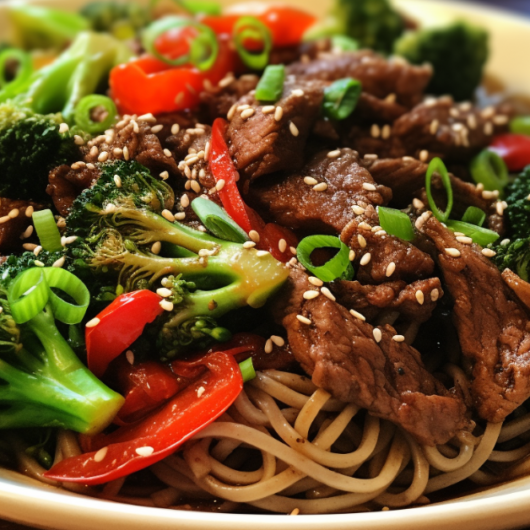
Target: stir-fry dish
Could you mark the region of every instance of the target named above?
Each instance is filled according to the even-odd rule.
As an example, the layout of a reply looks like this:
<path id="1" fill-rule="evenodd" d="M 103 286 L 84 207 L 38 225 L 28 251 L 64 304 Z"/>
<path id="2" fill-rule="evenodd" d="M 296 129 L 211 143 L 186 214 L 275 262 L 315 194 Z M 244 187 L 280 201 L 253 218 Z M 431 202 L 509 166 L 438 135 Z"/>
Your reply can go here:
<path id="1" fill-rule="evenodd" d="M 96 2 L 75 13 L 26 3 L 5 7 L 13 31 L 0 50 L 0 464 L 47 483 L 108 500 L 158 507 L 223 512 L 330 513 L 386 510 L 431 503 L 529 473 L 530 442 L 530 117 L 522 115 L 500 94 L 486 96 L 480 85 L 489 50 L 487 31 L 465 21 L 426 30 L 384 0 L 339 0 L 325 19 L 281 4 L 237 5 L 227 9 L 209 1 L 182 0 L 171 5 Z"/>

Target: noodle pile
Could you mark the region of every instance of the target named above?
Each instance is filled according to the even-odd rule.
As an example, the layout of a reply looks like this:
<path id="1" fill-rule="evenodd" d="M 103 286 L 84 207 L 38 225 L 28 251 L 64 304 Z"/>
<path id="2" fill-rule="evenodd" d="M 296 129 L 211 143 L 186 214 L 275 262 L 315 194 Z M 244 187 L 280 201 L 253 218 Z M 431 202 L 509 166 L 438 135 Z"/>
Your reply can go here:
<path id="1" fill-rule="evenodd" d="M 151 472 L 165 485 L 136 496 L 128 494 L 126 479 L 110 482 L 102 490 L 64 483 L 67 489 L 121 502 L 172 508 L 191 508 L 191 503 L 210 502 L 216 498 L 216 511 L 247 510 L 251 507 L 276 513 L 337 513 L 388 509 L 430 503 L 429 495 L 467 479 L 479 486 L 486 486 L 530 472 L 530 415 L 521 407 L 508 424 L 486 424 L 483 429 L 477 427 L 474 435 L 466 433 L 439 447 L 421 446 L 408 434 L 390 422 L 376 418 L 354 405 L 338 401 L 303 376 L 272 370 L 257 373 L 225 415 L 196 435 L 183 449 L 151 467 Z M 42 475 L 45 470 L 24 451 L 19 439 L 12 436 L 7 440 L 16 451 L 19 467 L 25 474 L 49 483 Z M 59 433 L 55 462 L 80 453 L 74 433 L 63 431 Z M 453 364 L 445 371 L 461 383 L 465 375 Z"/>

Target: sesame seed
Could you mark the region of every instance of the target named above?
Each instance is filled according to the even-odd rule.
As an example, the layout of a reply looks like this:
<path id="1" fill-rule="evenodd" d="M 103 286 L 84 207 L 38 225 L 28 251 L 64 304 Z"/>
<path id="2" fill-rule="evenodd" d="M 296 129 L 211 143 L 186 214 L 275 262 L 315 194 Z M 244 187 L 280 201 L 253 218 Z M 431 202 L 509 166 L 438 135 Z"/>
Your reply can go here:
<path id="1" fill-rule="evenodd" d="M 296 258 L 294 257 L 292 258 L 290 259 L 292 260 L 289 260 L 288 264 L 292 266 L 296 265 L 298 262 Z"/>
<path id="2" fill-rule="evenodd" d="M 385 124 L 382 129 L 381 136 L 383 139 L 387 139 L 390 138 L 391 134 L 391 127 L 389 124 Z"/>
<path id="3" fill-rule="evenodd" d="M 270 254 L 269 253 L 269 252 L 265 250 L 259 250 L 256 252 L 256 256 L 259 257 L 264 257 Z"/>
<path id="4" fill-rule="evenodd" d="M 138 121 L 144 121 L 150 123 L 156 123 L 157 120 L 156 120 L 155 116 L 151 113 L 147 113 L 137 117 Z"/>
<path id="5" fill-rule="evenodd" d="M 319 287 L 323 286 L 324 282 L 318 278 L 313 276 L 312 276 L 308 278 L 309 283 L 310 283 L 315 286 Z"/>
<path id="6" fill-rule="evenodd" d="M 295 247 L 291 246 L 292 247 L 289 247 L 290 252 L 294 255 L 298 254 L 297 253 L 297 249 Z"/>
<path id="7" fill-rule="evenodd" d="M 172 311 L 174 307 L 173 303 L 167 300 L 162 300 L 159 305 L 160 305 L 161 308 L 166 311 Z"/>
<path id="8" fill-rule="evenodd" d="M 360 313 L 356 311 L 353 309 L 351 309 L 350 312 L 354 317 L 362 321 L 366 321 L 366 317 Z"/>
<path id="9" fill-rule="evenodd" d="M 26 208 L 25 213 L 26 217 L 32 217 L 32 216 L 34 212 L 34 207 L 31 205 Z"/>
<path id="10" fill-rule="evenodd" d="M 396 268 L 396 264 L 393 262 L 392 262 L 387 266 L 386 271 L 386 276 L 389 277 L 394 273 Z"/>
<path id="11" fill-rule="evenodd" d="M 365 209 L 357 205 L 353 205 L 352 208 L 353 212 L 357 215 L 361 215 L 365 213 Z"/>
<path id="12" fill-rule="evenodd" d="M 26 250 L 31 251 L 33 251 L 33 253 L 38 246 L 35 244 L 31 243 L 25 243 L 21 246 Z"/>
<path id="13" fill-rule="evenodd" d="M 505 246 L 509 244 L 510 243 L 510 239 L 508 238 L 504 239 L 500 242 L 501 246 Z"/>
<path id="14" fill-rule="evenodd" d="M 297 315 L 296 317 L 300 322 L 304 324 L 309 325 L 311 324 L 311 320 L 307 318 L 302 315 Z"/>
<path id="15" fill-rule="evenodd" d="M 290 121 L 289 124 L 289 129 L 291 134 L 295 137 L 299 136 L 299 131 L 297 127 L 294 123 L 295 122 Z"/>
<path id="16" fill-rule="evenodd" d="M 339 149 L 335 150 L 334 150 L 327 153 L 327 158 L 329 158 L 333 159 L 338 158 L 341 154 L 341 150 Z"/>
<path id="17" fill-rule="evenodd" d="M 421 152 L 420 150 L 419 157 L 420 161 L 425 162 L 428 160 L 429 156 L 429 151 L 427 150 L 422 150 Z"/>
<path id="18" fill-rule="evenodd" d="M 32 235 L 34 229 L 33 225 L 29 225 L 26 229 L 21 235 L 20 238 L 22 239 L 26 239 Z"/>
<path id="19" fill-rule="evenodd" d="M 430 133 L 433 135 L 437 134 L 439 126 L 439 121 L 438 119 L 434 119 L 431 123 L 429 129 Z"/>
<path id="20" fill-rule="evenodd" d="M 451 108 L 449 112 L 452 117 L 457 118 L 458 118 L 460 114 L 458 109 L 456 108 Z"/>
<path id="21" fill-rule="evenodd" d="M 227 114 L 227 120 L 230 121 L 232 120 L 234 116 L 237 109 L 237 103 L 234 103 L 230 108 Z"/>
<path id="22" fill-rule="evenodd" d="M 9 218 L 13 219 L 19 216 L 20 212 L 18 208 L 15 208 L 11 210 L 7 215 Z"/>
<path id="23" fill-rule="evenodd" d="M 172 154 L 170 150 L 166 148 L 166 149 L 163 150 L 163 152 L 166 157 L 172 157 Z"/>
<path id="24" fill-rule="evenodd" d="M 371 126 L 370 133 L 373 138 L 379 138 L 381 134 L 381 130 L 379 126 L 376 124 L 374 124 Z"/>
<path id="25" fill-rule="evenodd" d="M 52 265 L 52 267 L 61 268 L 65 263 L 65 256 L 62 256 L 62 257 L 56 260 Z"/>
<path id="26" fill-rule="evenodd" d="M 366 230 L 370 230 L 371 232 L 372 227 L 367 222 L 363 221 L 362 221 L 358 224 L 358 228 L 361 229 Z"/>
<path id="27" fill-rule="evenodd" d="M 294 508 L 290 513 L 289 515 L 292 516 L 296 516 L 300 514 L 300 509 L 298 508 Z"/>
<path id="28" fill-rule="evenodd" d="M 477 127 L 477 120 L 475 114 L 470 114 L 467 118 L 467 126 L 470 128 L 468 129 L 475 130 Z"/>
<path id="29" fill-rule="evenodd" d="M 509 120 L 509 117 L 505 115 L 498 115 L 493 117 L 493 122 L 495 125 L 499 125 L 499 126 L 507 124 Z"/>
<path id="30" fill-rule="evenodd" d="M 129 159 L 129 151 L 127 146 L 123 147 L 123 155 L 125 160 L 128 161 Z"/>
<path id="31" fill-rule="evenodd" d="M 63 134 L 69 131 L 69 127 L 68 124 L 64 123 L 61 123 L 59 127 L 59 133 Z"/>
<path id="32" fill-rule="evenodd" d="M 35 260 L 34 263 L 34 265 L 40 267 L 44 267 L 44 263 L 38 260 Z"/>
<path id="33" fill-rule="evenodd" d="M 445 248 L 445 253 L 450 256 L 453 257 L 457 258 L 461 256 L 461 252 L 458 249 L 454 248 Z"/>
<path id="34" fill-rule="evenodd" d="M 313 186 L 317 184 L 318 184 L 318 182 L 315 178 L 308 176 L 307 176 L 303 178 L 305 184 Z"/>
<path id="35" fill-rule="evenodd" d="M 267 105 L 269 106 L 265 106 L 261 109 L 263 114 L 269 114 L 274 112 L 275 110 L 275 106 L 273 105 Z"/>
<path id="36" fill-rule="evenodd" d="M 99 462 L 103 461 L 103 460 L 107 454 L 108 450 L 108 447 L 103 447 L 96 452 L 93 458 L 95 462 Z"/>
<path id="37" fill-rule="evenodd" d="M 405 162 L 414 162 L 417 160 L 413 157 L 409 156 L 403 156 L 402 159 Z"/>
<path id="38" fill-rule="evenodd" d="M 86 166 L 87 168 L 91 170 L 95 169 L 95 165 L 91 163 L 87 163 Z"/>
<path id="39" fill-rule="evenodd" d="M 80 136 L 78 135 L 74 135 L 74 143 L 77 145 L 81 146 L 85 144 L 85 143 L 84 139 Z"/>
<path id="40" fill-rule="evenodd" d="M 66 221 L 63 217 L 59 217 L 56 223 L 57 227 L 62 228 L 66 227 Z"/>
<path id="41" fill-rule="evenodd" d="M 155 134 L 159 132 L 163 129 L 163 125 L 162 124 L 158 124 L 158 125 L 151 127 L 151 132 Z"/>
<path id="42" fill-rule="evenodd" d="M 126 355 L 126 359 L 129 363 L 129 364 L 133 365 L 135 360 L 134 354 L 132 350 L 127 350 Z"/>
<path id="43" fill-rule="evenodd" d="M 386 96 L 384 101 L 391 104 L 396 102 L 397 97 L 395 93 L 391 93 Z"/>
<path id="44" fill-rule="evenodd" d="M 305 291 L 303 295 L 303 298 L 307 300 L 311 300 L 317 298 L 320 294 L 320 292 L 316 290 L 307 290 L 309 291 Z"/>
<path id="45" fill-rule="evenodd" d="M 489 106 L 481 111 L 481 115 L 484 119 L 488 119 L 494 116 L 495 114 L 495 109 L 493 106 Z"/>
<path id="46" fill-rule="evenodd" d="M 86 326 L 87 328 L 91 328 L 96 326 L 100 323 L 100 319 L 96 317 L 94 318 L 88 322 L 87 322 Z M 35 263 L 37 263 L 36 261 Z"/>
<path id="47" fill-rule="evenodd" d="M 283 347 L 285 345 L 285 341 L 282 337 L 275 335 L 271 335 L 270 339 L 275 345 L 279 347 Z"/>
<path id="48" fill-rule="evenodd" d="M 380 329 L 376 328 L 373 329 L 373 335 L 374 339 L 378 344 L 382 339 L 382 333 Z"/>
<path id="49" fill-rule="evenodd" d="M 367 245 L 366 239 L 360 234 L 359 233 L 357 237 L 358 241 L 358 242 L 361 248 L 365 248 Z"/>
<path id="50" fill-rule="evenodd" d="M 300 97 L 304 95 L 304 91 L 301 89 L 294 89 L 293 91 L 292 89 L 291 95 L 295 96 Z"/>
<path id="51" fill-rule="evenodd" d="M 486 248 L 481 250 L 482 254 L 487 257 L 494 257 L 496 254 L 496 252 L 491 249 Z"/>
<path id="52" fill-rule="evenodd" d="M 396 342 L 403 342 L 405 339 L 406 338 L 402 335 L 395 335 L 391 338 Z"/>
<path id="53" fill-rule="evenodd" d="M 484 190 L 482 193 L 482 198 L 489 200 L 497 198 L 499 194 L 498 190 L 488 191 L 490 190 Z"/>
<path id="54" fill-rule="evenodd" d="M 484 187 L 483 183 L 480 183 L 476 185 L 476 191 L 480 193 L 482 193 L 483 190 L 484 192 Z"/>
<path id="55" fill-rule="evenodd" d="M 440 294 L 438 289 L 433 289 L 431 292 L 431 300 L 434 302 L 438 300 Z"/>
<path id="56" fill-rule="evenodd" d="M 360 265 L 363 266 L 364 266 L 370 263 L 371 259 L 371 253 L 367 252 L 369 253 L 364 254 L 361 259 L 360 261 Z"/>
<path id="57" fill-rule="evenodd" d="M 266 342 L 264 348 L 265 353 L 271 354 L 270 353 L 272 352 L 273 348 L 273 344 L 269 337 Z"/>
<path id="58" fill-rule="evenodd" d="M 329 299 L 333 301 L 337 300 L 336 299 L 335 297 L 327 287 L 322 287 L 321 289 L 321 293 Z"/>
<path id="59" fill-rule="evenodd" d="M 145 456 L 143 457 L 151 456 L 154 452 L 154 448 L 149 446 L 143 446 L 145 447 L 140 447 L 135 450 L 136 453 L 140 456 Z"/>
<path id="60" fill-rule="evenodd" d="M 488 122 L 484 124 L 484 128 L 483 131 L 486 136 L 489 136 L 493 134 L 494 130 L 493 124 L 490 122 Z"/>
<path id="61" fill-rule="evenodd" d="M 370 161 L 374 161 L 378 159 L 378 155 L 376 154 L 365 154 L 364 157 L 365 160 Z"/>
<path id="62" fill-rule="evenodd" d="M 161 180 L 167 180 L 169 178 L 169 174 L 168 171 L 164 171 L 162 172 L 161 172 L 159 176 L 163 179 Z"/>
<path id="63" fill-rule="evenodd" d="M 257 243 L 261 242 L 260 241 L 260 237 L 259 233 L 255 230 L 250 230 L 249 234 L 248 234 L 251 240 Z"/>
<path id="64" fill-rule="evenodd" d="M 201 191 L 201 187 L 199 183 L 195 180 L 191 180 L 191 188 L 195 193 L 199 194 Z"/>
<path id="65" fill-rule="evenodd" d="M 278 243 L 278 248 L 281 253 L 283 253 L 286 251 L 287 247 L 287 243 L 285 239 L 280 239 Z"/>
<path id="66" fill-rule="evenodd" d="M 496 206 L 496 211 L 499 216 L 503 216 L 504 210 L 504 206 L 501 201 L 498 201 L 495 206 Z"/>
<path id="67" fill-rule="evenodd" d="M 241 112 L 241 118 L 244 119 L 250 118 L 250 117 L 254 115 L 255 112 L 253 108 L 247 108 Z"/>
<path id="68" fill-rule="evenodd" d="M 423 305 L 424 303 L 424 295 L 423 291 L 419 290 L 417 290 L 415 294 L 416 299 L 420 305 Z"/>
<path id="69" fill-rule="evenodd" d="M 108 203 L 105 207 L 104 211 L 109 214 L 117 212 L 116 211 L 116 207 L 114 204 L 110 203 Z"/>
<path id="70" fill-rule="evenodd" d="M 314 186 L 313 187 L 314 190 L 318 192 L 327 190 L 328 186 L 328 184 L 324 182 L 320 182 L 322 183 L 317 184 Z"/>
<path id="71" fill-rule="evenodd" d="M 423 202 L 420 199 L 414 198 L 412 202 L 413 206 L 417 209 L 420 210 L 424 208 L 425 208 L 425 206 Z"/>
<path id="72" fill-rule="evenodd" d="M 472 238 L 465 236 L 458 236 L 457 235 L 456 240 L 463 244 L 470 245 L 471 245 L 473 241 Z"/>
<path id="73" fill-rule="evenodd" d="M 184 212 L 179 212 L 174 215 L 176 220 L 182 221 L 183 220 L 186 218 L 186 213 Z"/>
<path id="74" fill-rule="evenodd" d="M 169 289 L 165 287 L 160 287 L 162 288 L 158 288 L 156 292 L 157 292 L 158 295 L 164 298 L 168 298 L 169 297 L 172 295 L 172 291 Z"/>
<path id="75" fill-rule="evenodd" d="M 185 189 L 189 191 L 191 188 L 191 182 L 192 182 L 191 180 L 187 180 L 184 185 Z"/>
<path id="76" fill-rule="evenodd" d="M 242 244 L 243 248 L 247 249 L 254 248 L 256 245 L 256 243 L 252 241 L 248 241 Z"/>
<path id="77" fill-rule="evenodd" d="M 274 113 L 274 119 L 279 122 L 282 119 L 283 115 L 283 108 L 279 106 L 277 106 Z"/>
<path id="78" fill-rule="evenodd" d="M 138 124 L 135 120 L 132 120 L 131 122 L 133 126 L 133 131 L 135 134 L 139 134 L 140 132 L 140 130 Z"/>
<path id="79" fill-rule="evenodd" d="M 187 194 L 183 194 L 180 200 L 181 205 L 183 208 L 187 208 L 190 204 L 190 202 L 189 198 Z"/>
<path id="80" fill-rule="evenodd" d="M 362 186 L 364 190 L 369 191 L 376 191 L 376 186 L 370 183 L 366 183 L 365 181 Z"/>
<path id="81" fill-rule="evenodd" d="M 224 88 L 231 84 L 234 80 L 233 72 L 232 74 L 231 72 L 227 74 L 218 84 L 219 87 Z"/>
<path id="82" fill-rule="evenodd" d="M 170 222 L 174 222 L 175 219 L 174 216 L 170 210 L 166 209 L 164 209 L 161 214 L 164 218 Z"/>
<path id="83" fill-rule="evenodd" d="M 223 189 L 225 187 L 226 181 L 224 179 L 220 179 L 216 184 L 215 188 L 219 191 Z"/>
<path id="84" fill-rule="evenodd" d="M 172 125 L 171 130 L 171 134 L 173 135 L 177 135 L 179 133 L 180 129 L 180 125 L 177 123 L 176 123 Z"/>

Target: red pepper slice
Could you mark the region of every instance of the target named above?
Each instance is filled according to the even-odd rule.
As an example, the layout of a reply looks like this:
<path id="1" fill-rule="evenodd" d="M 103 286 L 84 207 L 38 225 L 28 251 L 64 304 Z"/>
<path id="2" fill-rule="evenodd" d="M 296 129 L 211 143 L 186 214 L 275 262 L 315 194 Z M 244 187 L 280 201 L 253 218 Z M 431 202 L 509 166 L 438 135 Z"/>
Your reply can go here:
<path id="1" fill-rule="evenodd" d="M 520 171 L 530 164 L 530 136 L 508 133 L 495 137 L 489 147 L 489 149 L 497 153 L 504 161 L 510 171 Z"/>
<path id="2" fill-rule="evenodd" d="M 149 290 L 141 290 L 118 296 L 115 300 L 98 315 L 99 323 L 93 327 L 87 327 L 85 333 L 88 367 L 97 377 L 101 378 L 105 372 L 110 362 L 117 357 L 141 335 L 146 324 L 151 322 L 158 316 L 164 312 L 159 303 L 163 298 Z"/>
<path id="3" fill-rule="evenodd" d="M 45 475 L 49 479 L 65 482 L 77 482 L 92 485 L 101 484 L 133 473 L 159 461 L 179 448 L 182 444 L 225 412 L 242 390 L 243 384 L 240 368 L 234 358 L 221 351 L 208 354 L 188 363 L 190 370 L 206 367 L 207 372 L 159 409 L 142 421 L 133 425 L 120 428 L 108 435 L 103 434 L 93 437 L 85 444 L 91 452 L 63 460 L 51 468 Z"/>

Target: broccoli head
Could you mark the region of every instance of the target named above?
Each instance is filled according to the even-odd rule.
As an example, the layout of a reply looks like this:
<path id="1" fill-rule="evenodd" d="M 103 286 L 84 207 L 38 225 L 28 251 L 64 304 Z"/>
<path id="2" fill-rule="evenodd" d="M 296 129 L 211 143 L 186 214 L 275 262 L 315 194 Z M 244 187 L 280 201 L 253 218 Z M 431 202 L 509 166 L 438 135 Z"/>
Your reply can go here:
<path id="1" fill-rule="evenodd" d="M 76 159 L 78 155 L 78 148 L 69 134 L 63 134 L 58 131 L 63 118 L 58 114 L 40 115 L 28 108 L 21 106 L 11 101 L 5 103 L 0 103 L 0 173 L 2 177 L 0 181 L 0 196 L 15 199 L 32 200 L 40 202 L 49 202 L 49 197 L 45 192 L 48 181 L 49 170 L 56 166 Z"/>
<path id="2" fill-rule="evenodd" d="M 527 199 L 530 194 L 530 165 L 515 179 L 513 183 L 509 184 L 506 189 L 506 195 L 505 199 L 508 205 L 505 210 L 504 214 L 508 221 L 510 237 L 519 238 L 527 238 L 530 234 L 530 201 Z"/>
<path id="3" fill-rule="evenodd" d="M 521 279 L 528 282 L 530 278 L 530 238 L 519 238 L 509 242 L 492 247 L 497 254 L 492 259 L 501 272 L 508 268 L 516 273 Z"/>
<path id="4" fill-rule="evenodd" d="M 434 71 L 430 84 L 427 89 L 430 93 L 438 95 L 451 94 L 458 102 L 472 97 L 482 78 L 483 70 L 489 56 L 488 35 L 486 30 L 465 22 L 457 22 L 445 27 L 426 29 L 407 33 L 395 43 L 394 52 L 398 55 L 402 56 L 414 64 L 430 63 L 433 67 Z"/>

